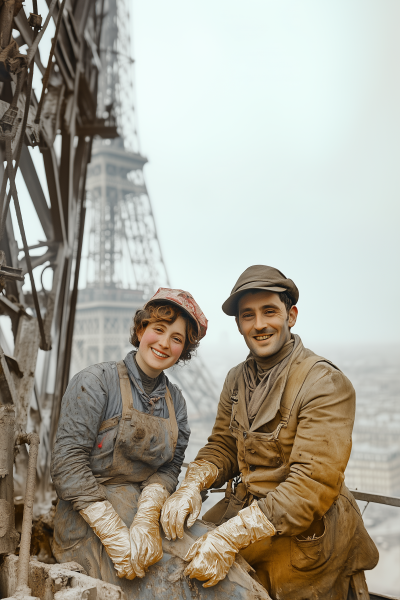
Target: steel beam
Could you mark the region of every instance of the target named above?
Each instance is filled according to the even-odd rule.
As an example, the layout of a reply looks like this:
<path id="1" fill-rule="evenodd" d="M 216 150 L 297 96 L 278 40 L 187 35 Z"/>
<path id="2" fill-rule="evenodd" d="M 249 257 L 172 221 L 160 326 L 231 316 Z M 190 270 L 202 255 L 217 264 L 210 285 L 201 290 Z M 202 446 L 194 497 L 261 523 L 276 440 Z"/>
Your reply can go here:
<path id="1" fill-rule="evenodd" d="M 54 234 L 52 224 L 51 213 L 46 200 L 35 166 L 28 148 L 23 144 L 20 161 L 20 168 L 30 196 L 47 239 L 53 239 Z"/>
<path id="2" fill-rule="evenodd" d="M 59 177 L 58 165 L 54 147 L 42 146 L 41 149 L 45 168 L 48 187 L 50 197 L 52 218 L 54 231 L 54 238 L 58 241 L 65 243 L 67 239 L 65 226 L 64 213 L 62 205 L 62 198 Z"/>

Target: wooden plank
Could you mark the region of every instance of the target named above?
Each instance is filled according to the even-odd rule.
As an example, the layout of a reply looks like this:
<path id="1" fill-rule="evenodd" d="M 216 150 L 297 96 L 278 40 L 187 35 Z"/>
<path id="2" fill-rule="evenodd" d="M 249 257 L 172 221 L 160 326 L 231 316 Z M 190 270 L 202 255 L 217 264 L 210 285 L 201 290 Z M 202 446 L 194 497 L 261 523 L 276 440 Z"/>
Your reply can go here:
<path id="1" fill-rule="evenodd" d="M 35 382 L 35 372 L 40 340 L 38 322 L 36 318 L 29 318 L 25 316 L 21 316 L 19 322 L 18 330 L 15 345 L 14 356 L 18 363 L 19 367 L 23 374 L 18 387 L 18 398 L 15 404 L 16 408 L 16 431 L 26 431 L 29 405 Z"/>

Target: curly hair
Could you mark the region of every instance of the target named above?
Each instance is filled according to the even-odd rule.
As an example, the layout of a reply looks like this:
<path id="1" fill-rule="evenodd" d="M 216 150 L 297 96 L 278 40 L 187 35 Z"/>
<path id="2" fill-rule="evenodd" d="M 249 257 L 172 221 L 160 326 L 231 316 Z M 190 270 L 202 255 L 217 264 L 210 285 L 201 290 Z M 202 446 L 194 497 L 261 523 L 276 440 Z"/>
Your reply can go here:
<path id="1" fill-rule="evenodd" d="M 193 319 L 188 316 L 186 312 L 182 310 L 176 305 L 167 303 L 166 304 L 150 303 L 143 309 L 137 310 L 133 318 L 133 322 L 130 331 L 130 342 L 134 347 L 139 348 L 140 342 L 138 336 L 142 334 L 148 325 L 152 323 L 163 321 L 170 323 L 174 323 L 179 316 L 184 317 L 186 324 L 186 336 L 182 353 L 177 363 L 190 361 L 192 355 L 199 345 L 200 341 L 198 338 L 198 330 L 197 325 Z"/>

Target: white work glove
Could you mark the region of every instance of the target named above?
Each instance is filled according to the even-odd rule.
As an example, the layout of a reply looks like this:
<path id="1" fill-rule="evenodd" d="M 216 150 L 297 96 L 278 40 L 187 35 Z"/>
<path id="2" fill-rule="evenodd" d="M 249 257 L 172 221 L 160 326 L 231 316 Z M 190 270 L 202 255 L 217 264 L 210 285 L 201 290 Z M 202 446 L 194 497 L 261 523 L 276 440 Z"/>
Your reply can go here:
<path id="1" fill-rule="evenodd" d="M 116 512 L 109 501 L 94 502 L 86 508 L 79 511 L 81 515 L 101 541 L 117 572 L 118 578 L 125 578 L 131 580 L 135 578 L 136 574 L 131 564 L 131 548 L 128 528 Z"/>
<path id="2" fill-rule="evenodd" d="M 236 554 L 242 549 L 253 543 L 275 535 L 276 531 L 273 525 L 259 508 L 258 504 L 255 500 L 250 506 L 240 511 L 237 516 L 232 518 L 223 524 L 199 538 L 190 548 L 184 560 L 191 561 L 184 571 L 185 575 L 205 582 L 202 587 L 212 587 L 226 576 L 235 559 Z"/>
<path id="3" fill-rule="evenodd" d="M 159 561 L 163 557 L 162 542 L 160 532 L 159 520 L 162 507 L 169 495 L 168 491 L 160 484 L 156 483 L 147 485 L 142 492 L 138 502 L 138 509 L 130 528 L 131 560 L 132 567 L 138 577 L 144 577 L 146 572 L 149 567 Z"/>
<path id="4" fill-rule="evenodd" d="M 165 503 L 161 515 L 161 524 L 167 539 L 183 538 L 185 521 L 187 516 L 190 515 L 186 525 L 190 528 L 194 523 L 200 514 L 202 503 L 200 492 L 205 489 L 209 488 L 216 479 L 218 475 L 218 469 L 215 465 L 204 460 L 198 460 L 189 464 L 184 480 L 179 488 Z"/>

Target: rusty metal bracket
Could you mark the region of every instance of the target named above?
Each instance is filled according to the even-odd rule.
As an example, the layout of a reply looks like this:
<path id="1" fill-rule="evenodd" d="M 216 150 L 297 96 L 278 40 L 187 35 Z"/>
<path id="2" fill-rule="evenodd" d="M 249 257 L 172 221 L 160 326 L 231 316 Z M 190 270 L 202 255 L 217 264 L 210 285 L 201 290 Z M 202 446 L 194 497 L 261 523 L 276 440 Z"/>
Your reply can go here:
<path id="1" fill-rule="evenodd" d="M 18 268 L 7 266 L 4 252 L 0 250 L 0 291 L 5 288 L 7 281 L 24 281 L 24 276 L 21 268 Z"/>
<path id="2" fill-rule="evenodd" d="M 30 15 L 28 19 L 28 23 L 32 28 L 36 27 L 39 32 L 42 27 L 42 16 L 38 14 L 32 13 L 30 13 Z"/>

